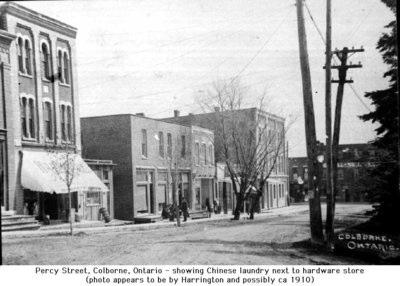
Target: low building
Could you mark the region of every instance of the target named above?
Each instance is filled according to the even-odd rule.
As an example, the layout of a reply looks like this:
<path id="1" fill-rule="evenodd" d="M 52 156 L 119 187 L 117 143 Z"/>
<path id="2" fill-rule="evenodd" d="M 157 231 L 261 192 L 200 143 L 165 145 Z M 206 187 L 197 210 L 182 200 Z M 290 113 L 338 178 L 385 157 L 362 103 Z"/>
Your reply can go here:
<path id="1" fill-rule="evenodd" d="M 367 175 L 368 170 L 379 160 L 379 151 L 371 144 L 339 144 L 338 163 L 338 184 L 336 198 L 337 201 L 348 202 L 361 202 L 365 200 L 363 180 Z M 308 185 L 309 178 L 308 174 L 307 157 L 294 157 L 289 159 L 290 175 L 290 195 L 293 201 L 303 201 L 307 199 Z M 320 162 L 319 169 L 322 177 L 320 188 L 322 201 L 326 199 L 326 162 Z M 318 147 L 320 155 L 325 155 L 325 146 L 322 144 Z"/>
<path id="2" fill-rule="evenodd" d="M 114 213 L 116 219 L 132 220 L 136 217 L 149 214 L 160 214 L 164 206 L 173 203 L 175 196 L 178 201 L 185 196 L 190 209 L 204 209 L 206 198 L 213 196 L 214 176 L 215 172 L 213 151 L 213 133 L 202 128 L 169 123 L 145 117 L 144 114 L 123 114 L 115 115 L 81 118 L 82 138 L 84 153 L 86 157 L 113 161 L 116 165 L 114 169 Z"/>
<path id="3" fill-rule="evenodd" d="M 109 192 L 81 192 L 80 194 L 82 197 L 80 201 L 84 203 L 78 208 L 78 214 L 85 220 L 97 220 L 101 219 L 100 212 L 100 208 L 106 208 L 110 215 L 110 219 L 114 219 L 114 196 L 113 169 L 115 164 L 110 160 L 83 159 L 93 171 L 100 179 L 109 190 Z M 85 153 L 81 155 L 85 157 Z"/>
<path id="4" fill-rule="evenodd" d="M 259 130 L 264 130 L 266 140 L 271 140 L 267 138 L 274 138 L 278 141 L 283 143 L 280 147 L 275 149 L 279 153 L 263 191 L 262 198 L 260 201 L 260 208 L 265 209 L 283 207 L 288 205 L 288 191 L 289 187 L 287 151 L 285 147 L 285 122 L 284 118 L 260 110 L 256 108 L 250 108 L 231 111 L 227 111 L 224 113 L 233 113 L 238 123 L 247 126 L 255 126 L 262 123 L 263 127 L 257 126 L 257 131 L 253 132 L 258 135 Z M 217 178 L 216 190 L 214 198 L 218 203 L 222 210 L 226 212 L 235 208 L 235 196 L 233 193 L 232 182 L 228 175 L 225 164 L 221 159 L 222 157 L 222 149 L 215 151 L 217 166 L 216 178 Z M 217 110 L 214 112 L 199 114 L 189 114 L 181 117 L 179 110 L 174 110 L 174 117 L 166 118 L 162 119 L 163 121 L 191 126 L 200 126 L 217 132 L 217 127 L 215 123 L 216 114 L 222 114 Z M 243 124 L 243 123 L 251 120 L 251 124 Z M 263 120 L 258 119 L 263 117 Z"/>

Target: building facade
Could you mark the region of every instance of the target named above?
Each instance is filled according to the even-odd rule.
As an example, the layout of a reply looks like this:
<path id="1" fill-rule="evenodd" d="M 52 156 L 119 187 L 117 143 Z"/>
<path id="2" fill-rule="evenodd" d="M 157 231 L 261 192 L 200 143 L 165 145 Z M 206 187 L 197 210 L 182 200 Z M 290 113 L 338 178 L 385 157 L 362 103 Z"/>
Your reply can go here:
<path id="1" fill-rule="evenodd" d="M 263 191 L 262 197 L 260 201 L 260 208 L 267 209 L 288 206 L 288 191 L 289 187 L 287 150 L 285 146 L 285 122 L 284 118 L 268 113 L 262 111 L 256 108 L 250 108 L 240 110 L 230 111 L 235 118 L 239 126 L 251 126 L 255 129 L 254 133 L 256 137 L 266 141 L 274 141 L 267 143 L 274 149 L 270 151 L 271 156 L 271 160 L 266 169 L 271 168 L 271 172 Z M 223 157 L 221 148 L 216 147 L 215 155 L 217 164 L 216 180 L 216 190 L 214 198 L 225 212 L 235 207 L 235 197 L 233 193 L 232 181 L 229 177 L 225 164 L 222 159 Z M 216 115 L 221 113 L 217 110 L 215 112 L 200 114 L 191 114 L 184 116 L 180 116 L 179 110 L 174 112 L 174 117 L 162 119 L 167 122 L 172 122 L 180 124 L 200 126 L 217 132 L 216 119 Z"/>
<path id="2" fill-rule="evenodd" d="M 8 185 L 9 187 L 9 170 L 8 163 L 13 157 L 14 150 L 12 142 L 13 134 L 12 124 L 13 122 L 13 115 L 10 92 L 11 77 L 10 72 L 11 72 L 10 61 L 10 44 L 15 40 L 15 36 L 9 33 L 0 30 L 0 200 L 2 209 L 9 209 L 9 201 L 8 199 L 10 195 Z"/>
<path id="3" fill-rule="evenodd" d="M 86 179 L 104 191 L 107 190 L 88 168 L 79 155 L 81 150 L 80 136 L 79 105 L 77 88 L 76 57 L 75 45 L 77 29 L 71 26 L 31 10 L 12 2 L 7 2 L 0 7 L 0 30 L 15 36 L 15 40 L 11 43 L 9 51 L 9 68 L 10 72 L 9 87 L 4 89 L 8 107 L 7 112 L 7 145 L 8 149 L 7 168 L 7 190 L 3 196 L 5 208 L 22 213 L 36 215 L 50 215 L 51 219 L 64 219 L 69 211 L 65 189 L 57 178 L 52 178 L 51 153 L 60 155 L 72 151 L 77 161 L 82 167 L 82 174 Z M 73 207 L 77 209 L 80 203 L 78 194 L 73 193 Z M 80 185 L 78 190 L 88 189 L 89 186 Z"/>
<path id="4" fill-rule="evenodd" d="M 112 160 L 116 165 L 114 169 L 114 212 L 117 219 L 131 220 L 137 216 L 152 214 L 160 214 L 164 206 L 173 203 L 174 199 L 180 200 L 185 196 L 190 209 L 200 209 L 205 208 L 205 199 L 211 196 L 213 191 L 214 166 L 213 157 L 209 155 L 213 150 L 213 134 L 209 130 L 165 122 L 145 117 L 141 114 L 134 115 L 126 114 L 83 118 L 81 120 L 82 132 L 83 152 L 87 158 L 98 158 L 106 160 Z"/>
<path id="5" fill-rule="evenodd" d="M 374 166 L 375 162 L 379 161 L 379 151 L 371 144 L 339 144 L 338 163 L 338 185 L 336 197 L 336 201 L 349 202 L 361 202 L 366 201 L 363 182 L 367 176 L 368 170 Z M 303 201 L 307 199 L 308 185 L 309 178 L 308 174 L 307 157 L 289 158 L 290 172 L 290 195 L 293 201 Z M 319 165 L 319 172 L 322 176 L 320 185 L 321 199 L 325 201 L 326 195 L 326 163 L 322 162 Z M 325 155 L 325 145 L 319 144 L 319 155 Z"/>

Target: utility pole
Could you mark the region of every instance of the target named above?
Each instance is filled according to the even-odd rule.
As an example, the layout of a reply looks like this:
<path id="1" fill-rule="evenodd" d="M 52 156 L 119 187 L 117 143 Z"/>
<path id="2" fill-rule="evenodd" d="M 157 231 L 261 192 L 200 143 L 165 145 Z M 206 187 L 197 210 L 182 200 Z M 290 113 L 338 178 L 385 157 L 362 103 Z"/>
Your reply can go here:
<path id="1" fill-rule="evenodd" d="M 327 211 L 326 224 L 325 229 L 327 238 L 333 236 L 333 229 L 328 228 L 328 224 L 333 226 L 334 200 L 334 193 L 332 181 L 332 147 L 331 138 L 332 134 L 331 111 L 331 60 L 332 56 L 331 49 L 331 0 L 327 0 L 327 7 L 326 15 L 327 13 L 326 26 L 326 66 L 325 73 L 326 77 L 325 112 L 326 138 L 326 159 L 327 171 L 326 182 L 327 204 Z M 329 238 L 328 240 L 328 247 L 332 248 L 332 245 L 329 245 Z"/>
<path id="2" fill-rule="evenodd" d="M 332 147 L 332 177 L 333 181 L 332 188 L 333 192 L 332 201 L 332 206 L 330 210 L 326 215 L 331 217 L 331 221 L 327 221 L 326 226 L 327 242 L 333 245 L 334 235 L 333 221 L 335 209 L 335 197 L 337 193 L 337 175 L 338 151 L 340 132 L 341 118 L 341 114 L 344 90 L 344 85 L 347 83 L 353 83 L 353 79 L 347 80 L 346 78 L 347 74 L 347 70 L 351 68 L 360 68 L 362 67 L 361 63 L 353 64 L 351 61 L 348 66 L 347 61 L 349 57 L 349 54 L 353 55 L 355 53 L 365 51 L 362 47 L 359 49 L 354 49 L 354 46 L 351 50 L 345 47 L 341 50 L 335 50 L 334 53 L 340 61 L 340 65 L 335 65 L 331 67 L 334 69 L 338 69 L 338 80 L 332 80 L 332 83 L 338 83 L 337 98 L 336 96 L 335 116 L 334 129 Z"/>
<path id="3" fill-rule="evenodd" d="M 312 93 L 311 79 L 308 55 L 306 33 L 305 29 L 303 5 L 303 0 L 296 0 L 297 11 L 298 31 L 299 43 L 300 61 L 302 78 L 304 111 L 306 139 L 308 163 L 309 178 L 312 178 L 308 181 L 309 193 L 310 223 L 311 239 L 313 243 L 321 243 L 323 239 L 321 209 L 319 193 L 315 187 L 313 180 L 316 176 L 317 159 L 315 121 Z"/>

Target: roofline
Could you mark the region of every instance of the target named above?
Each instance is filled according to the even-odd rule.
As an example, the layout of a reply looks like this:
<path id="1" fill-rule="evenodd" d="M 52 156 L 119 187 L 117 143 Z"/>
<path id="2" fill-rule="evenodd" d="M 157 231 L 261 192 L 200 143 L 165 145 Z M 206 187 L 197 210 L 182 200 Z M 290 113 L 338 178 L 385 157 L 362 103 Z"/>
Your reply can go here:
<path id="1" fill-rule="evenodd" d="M 9 14 L 18 17 L 27 21 L 32 22 L 43 27 L 47 28 L 62 34 L 75 39 L 77 32 L 77 28 L 45 15 L 35 11 L 13 2 L 7 1 L 6 3 L 0 6 L 0 14 L 8 13 Z"/>
<path id="2" fill-rule="evenodd" d="M 261 110 L 259 108 L 255 107 L 249 107 L 251 108 L 246 108 L 234 110 L 229 110 L 223 111 L 220 113 L 227 112 L 233 112 L 242 111 L 255 110 L 259 112 L 261 112 L 267 115 L 276 119 L 281 119 L 279 120 L 285 121 L 285 118 L 274 114 L 272 113 Z M 216 113 L 216 111 L 212 111 L 214 112 L 207 112 L 195 114 L 190 114 L 176 117 L 172 117 L 162 118 L 162 120 L 167 120 L 177 118 L 182 118 L 201 115 L 210 115 Z"/>
<path id="3" fill-rule="evenodd" d="M 178 126 L 183 126 L 189 128 L 194 127 L 203 129 L 213 133 L 213 131 L 209 129 L 205 128 L 195 125 L 181 124 L 173 122 L 168 122 L 161 119 L 152 118 L 134 114 L 126 113 L 124 114 L 118 114 L 104 115 L 96 116 L 80 117 L 80 119 L 84 119 L 99 118 L 107 117 L 124 116 L 134 117 L 144 119 L 151 120 L 159 122 L 164 122 L 162 123 L 170 124 Z"/>

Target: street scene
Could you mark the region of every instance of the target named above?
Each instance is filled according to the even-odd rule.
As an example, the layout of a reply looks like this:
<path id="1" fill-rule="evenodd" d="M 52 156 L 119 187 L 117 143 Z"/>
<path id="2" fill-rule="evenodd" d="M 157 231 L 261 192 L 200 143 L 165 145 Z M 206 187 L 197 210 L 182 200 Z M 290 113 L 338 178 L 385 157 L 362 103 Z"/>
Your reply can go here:
<path id="1" fill-rule="evenodd" d="M 334 257 L 330 254 L 323 251 L 305 246 L 309 234 L 308 225 L 308 204 L 290 206 L 287 211 L 277 210 L 258 215 L 254 221 L 244 220 L 236 223 L 225 217 L 214 216 L 203 221 L 190 221 L 178 229 L 175 224 L 166 226 L 165 223 L 156 223 L 145 229 L 140 229 L 133 227 L 111 227 L 100 230 L 95 228 L 76 229 L 78 235 L 71 237 L 53 231 L 50 236 L 44 228 L 37 238 L 28 233 L 29 239 L 18 237 L 8 233 L 4 238 L 4 264 L 73 265 L 103 264 L 124 265 L 173 265 L 177 264 L 190 265 L 230 264 L 269 265 L 303 264 L 308 265 L 338 265 L 367 264 L 371 263 L 353 257 L 339 256 Z M 363 204 L 342 204 L 337 206 L 337 230 L 367 221 L 368 216 L 363 215 L 371 206 Z M 47 243 L 41 243 L 45 239 Z"/>
<path id="2" fill-rule="evenodd" d="M 0 145 L 1 265 L 175 265 L 399 265 L 400 261 L 399 114 L 396 1 L 392 0 L 270 0 L 244 1 L 240 0 L 136 1 L 9 1 L 0 3 Z"/>

